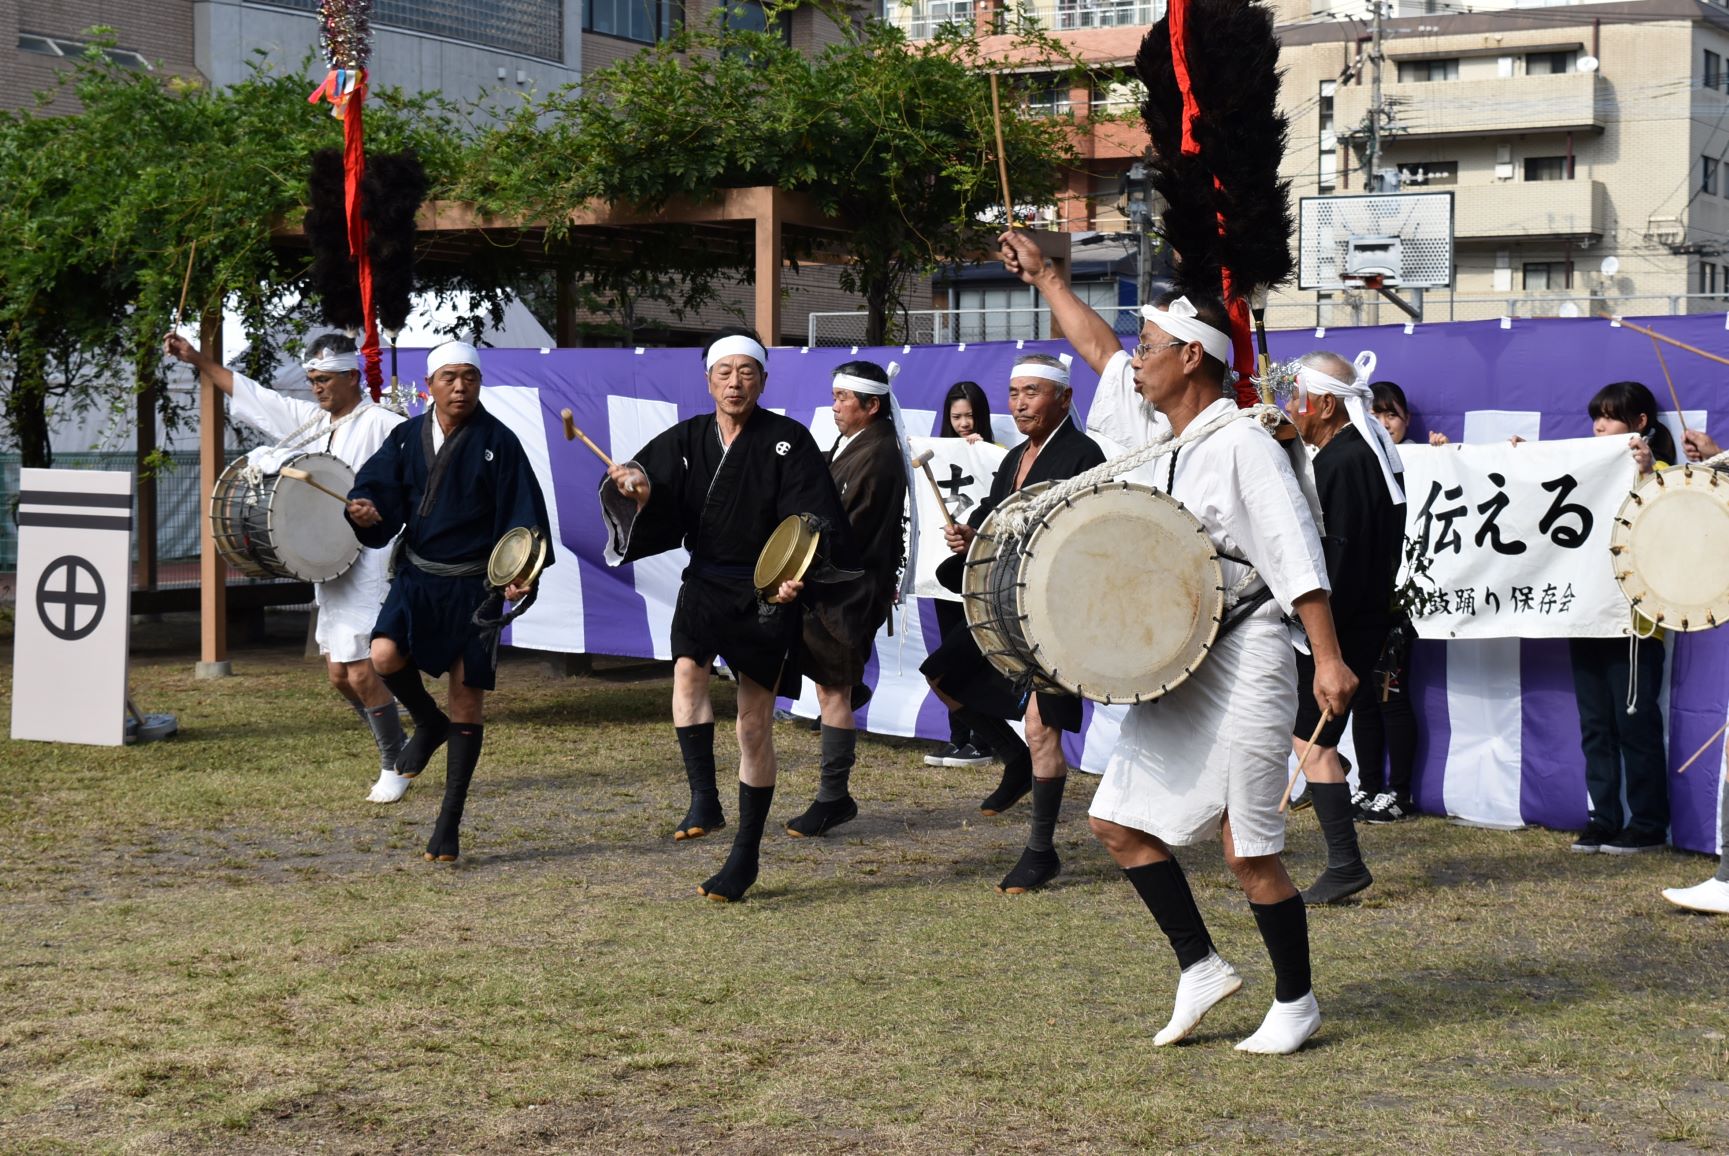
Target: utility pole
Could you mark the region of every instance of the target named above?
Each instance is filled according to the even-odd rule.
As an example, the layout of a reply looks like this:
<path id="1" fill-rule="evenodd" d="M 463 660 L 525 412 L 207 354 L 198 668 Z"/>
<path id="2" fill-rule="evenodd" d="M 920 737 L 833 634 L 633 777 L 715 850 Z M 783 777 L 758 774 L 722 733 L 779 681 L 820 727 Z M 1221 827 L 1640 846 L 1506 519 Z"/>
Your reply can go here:
<path id="1" fill-rule="evenodd" d="M 1368 138 L 1366 192 L 1383 192 L 1380 176 L 1381 164 L 1381 134 L 1383 121 L 1382 74 L 1383 57 L 1382 46 L 1382 0 L 1370 0 L 1372 9 L 1372 39 L 1370 56 L 1371 72 L 1371 99 Z"/>

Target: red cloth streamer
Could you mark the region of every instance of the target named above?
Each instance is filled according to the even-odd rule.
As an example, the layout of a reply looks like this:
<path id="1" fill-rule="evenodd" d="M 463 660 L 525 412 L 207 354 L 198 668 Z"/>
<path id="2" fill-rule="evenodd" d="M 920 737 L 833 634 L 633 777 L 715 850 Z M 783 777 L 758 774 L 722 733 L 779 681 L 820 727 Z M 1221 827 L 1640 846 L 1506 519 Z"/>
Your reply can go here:
<path id="1" fill-rule="evenodd" d="M 1230 316 L 1233 347 L 1233 367 L 1238 375 L 1235 391 L 1239 408 L 1259 403 L 1260 398 L 1250 380 L 1256 365 L 1249 311 L 1245 296 L 1237 292 L 1229 268 L 1222 268 L 1221 291 Z M 1187 0 L 1170 0 L 1167 10 L 1171 43 L 1173 69 L 1183 104 L 1181 151 L 1186 156 L 1198 156 L 1202 150 L 1194 134 L 1194 125 L 1200 114 L 1199 104 L 1194 92 L 1187 54 Z M 1219 233 L 1224 235 L 1225 221 L 1222 211 L 1218 213 Z M 1222 196 L 1223 188 L 1215 174 L 1214 187 Z"/>
<path id="2" fill-rule="evenodd" d="M 333 70 L 308 99 L 311 104 L 323 99 L 333 105 L 343 121 L 345 205 L 350 251 L 356 265 L 364 322 L 364 334 L 360 352 L 367 386 L 374 401 L 380 400 L 383 384 L 381 352 L 373 295 L 373 278 L 367 242 L 368 230 L 362 209 L 362 183 L 365 167 L 364 129 L 362 108 L 367 88 L 365 70 L 360 70 L 352 93 L 342 93 L 344 74 L 339 70 Z"/>

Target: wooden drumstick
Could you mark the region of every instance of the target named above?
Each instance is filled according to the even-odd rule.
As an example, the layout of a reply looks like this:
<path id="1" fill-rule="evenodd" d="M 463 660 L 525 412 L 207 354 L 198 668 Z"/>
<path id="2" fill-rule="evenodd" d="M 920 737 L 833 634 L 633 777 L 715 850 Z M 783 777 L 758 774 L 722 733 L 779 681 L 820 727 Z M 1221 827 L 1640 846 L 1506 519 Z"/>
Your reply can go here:
<path id="1" fill-rule="evenodd" d="M 1725 722 L 1699 749 L 1676 770 L 1676 774 L 1684 773 L 1690 766 L 1704 755 L 1729 729 L 1729 721 Z"/>
<path id="2" fill-rule="evenodd" d="M 956 523 L 946 504 L 942 491 L 930 467 L 930 462 L 934 455 L 934 451 L 929 449 L 911 459 L 911 465 L 921 468 L 928 480 L 948 527 L 954 527 Z"/>
<path id="3" fill-rule="evenodd" d="M 1321 732 L 1332 717 L 1329 710 L 1323 709 L 1319 721 L 1312 734 L 1295 770 L 1290 777 L 1278 808 L 1279 813 L 1285 812 L 1288 806 L 1291 794 L 1297 779 L 1302 774 L 1319 738 Z"/>
<path id="4" fill-rule="evenodd" d="M 282 466 L 278 472 L 281 476 L 304 482 L 316 490 L 333 498 L 347 505 L 349 501 L 348 497 L 330 489 L 315 479 L 306 471 L 291 466 Z"/>
<path id="5" fill-rule="evenodd" d="M 1008 228 L 1016 228 L 1020 226 L 1015 217 L 1013 204 L 1009 189 L 1008 172 L 1000 106 L 998 74 L 993 71 L 990 75 L 992 106 L 998 167 L 1004 202 L 1005 215 Z"/>
<path id="6" fill-rule="evenodd" d="M 195 238 L 191 245 L 181 293 L 174 317 L 172 328 L 177 332 L 182 322 L 185 301 L 188 293 L 196 252 L 197 242 Z"/>
<path id="7" fill-rule="evenodd" d="M 564 430 L 567 441 L 580 439 L 609 469 L 613 467 L 614 463 L 607 454 L 603 451 L 575 424 L 572 410 L 566 408 L 561 411 Z"/>
<path id="8" fill-rule="evenodd" d="M 1663 367 L 1663 380 L 1669 383 L 1669 400 L 1675 403 L 1675 417 L 1681 424 L 1681 434 L 1684 438 L 1687 434 L 1687 413 L 1681 409 L 1681 395 L 1675 392 L 1675 379 L 1669 376 L 1669 363 L 1663 360 L 1663 344 L 1654 337 L 1651 340 L 1651 348 L 1657 351 L 1657 364 Z"/>

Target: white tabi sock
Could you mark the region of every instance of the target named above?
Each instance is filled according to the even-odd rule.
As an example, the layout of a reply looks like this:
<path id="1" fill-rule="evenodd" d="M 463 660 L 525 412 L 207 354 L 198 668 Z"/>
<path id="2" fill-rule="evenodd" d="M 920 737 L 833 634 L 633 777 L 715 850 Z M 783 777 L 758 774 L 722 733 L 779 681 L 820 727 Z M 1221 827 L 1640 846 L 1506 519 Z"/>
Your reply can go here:
<path id="1" fill-rule="evenodd" d="M 366 799 L 370 802 L 387 804 L 400 801 L 413 781 L 412 777 L 398 775 L 393 769 L 383 769 Z"/>
<path id="2" fill-rule="evenodd" d="M 1236 1045 L 1236 1050 L 1252 1053 L 1281 1055 L 1294 1053 L 1317 1031 L 1321 1023 L 1321 1017 L 1314 994 L 1310 991 L 1298 999 L 1290 1002 L 1274 1001 L 1259 1029 L 1252 1036 Z"/>
<path id="3" fill-rule="evenodd" d="M 1171 1020 L 1154 1038 L 1154 1046 L 1165 1046 L 1186 1038 L 1216 1004 L 1234 994 L 1242 987 L 1242 980 L 1232 967 L 1213 951 L 1181 972 Z"/>

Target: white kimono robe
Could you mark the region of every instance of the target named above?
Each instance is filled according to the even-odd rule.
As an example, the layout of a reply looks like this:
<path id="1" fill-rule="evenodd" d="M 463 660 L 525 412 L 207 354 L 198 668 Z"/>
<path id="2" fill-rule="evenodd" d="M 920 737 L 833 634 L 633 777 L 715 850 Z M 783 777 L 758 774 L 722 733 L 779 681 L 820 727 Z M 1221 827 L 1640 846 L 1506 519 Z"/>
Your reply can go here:
<path id="1" fill-rule="evenodd" d="M 1250 561 L 1273 596 L 1221 639 L 1192 676 L 1159 701 L 1130 706 L 1089 813 L 1097 817 L 1152 834 L 1170 845 L 1187 845 L 1213 837 L 1228 812 L 1238 856 L 1277 854 L 1284 846 L 1285 820 L 1279 812 L 1296 709 L 1296 672 L 1290 633 L 1282 620 L 1300 595 L 1329 588 L 1314 510 L 1284 448 L 1256 422 L 1234 421 L 1178 452 L 1170 492 L 1201 522 L 1219 553 Z M 1169 424 L 1135 393 L 1130 356 L 1119 353 L 1106 368 L 1088 418 L 1088 431 L 1132 450 L 1144 445 Z M 1164 490 L 1172 475 L 1169 455 L 1135 471 L 1134 479 Z M 1245 577 L 1245 566 L 1227 559 L 1222 564 L 1227 589 Z M 1223 397 L 1194 420 L 1200 423 L 1236 406 Z"/>
<path id="2" fill-rule="evenodd" d="M 291 445 L 278 447 L 299 452 L 328 452 L 348 465 L 357 473 L 403 417 L 363 396 L 360 406 L 332 429 L 332 418 L 314 403 L 282 395 L 236 372 L 230 410 L 233 418 L 256 429 L 279 443 L 300 431 Z M 336 662 L 355 662 L 369 657 L 370 636 L 388 590 L 389 549 L 362 549 L 353 566 L 339 577 L 314 585 L 319 611 L 315 634 L 320 651 Z"/>

